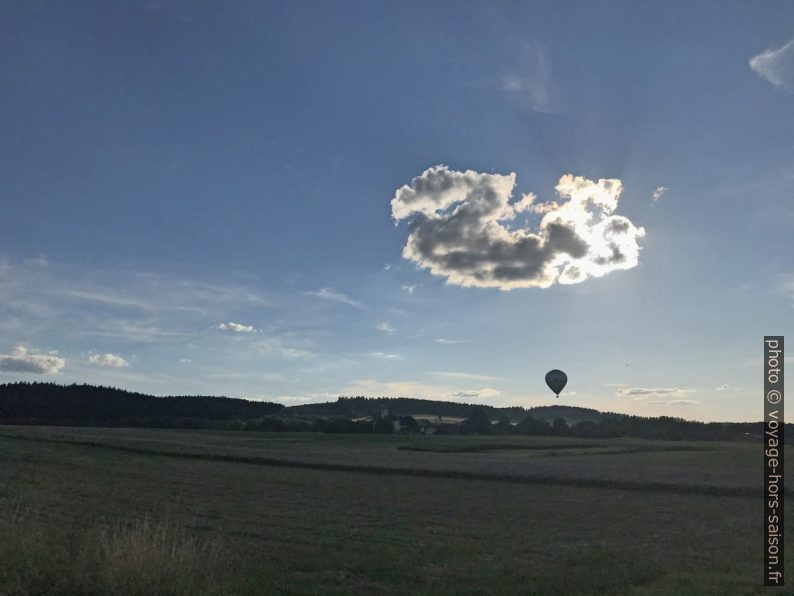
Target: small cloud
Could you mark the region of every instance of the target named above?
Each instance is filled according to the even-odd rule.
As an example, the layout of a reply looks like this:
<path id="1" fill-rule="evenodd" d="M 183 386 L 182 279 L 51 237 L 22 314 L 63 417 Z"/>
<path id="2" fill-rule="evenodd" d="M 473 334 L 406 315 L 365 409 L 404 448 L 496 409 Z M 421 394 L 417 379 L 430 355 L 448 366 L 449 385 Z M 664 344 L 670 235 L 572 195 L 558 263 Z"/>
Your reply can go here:
<path id="1" fill-rule="evenodd" d="M 103 354 L 91 354 L 88 360 L 90 364 L 92 364 L 103 367 L 114 368 L 120 368 L 128 366 L 128 362 L 121 356 L 110 353 Z"/>
<path id="2" fill-rule="evenodd" d="M 384 267 L 383 269 L 384 271 L 388 271 L 392 268 L 392 264 L 391 263 L 387 263 Z"/>
<path id="3" fill-rule="evenodd" d="M 403 357 L 398 354 L 379 352 L 369 352 L 369 356 L 376 358 L 388 360 L 400 359 Z"/>
<path id="4" fill-rule="evenodd" d="M 456 340 L 444 338 L 437 338 L 433 340 L 437 343 L 448 345 L 464 343 L 464 341 L 462 340 Z"/>
<path id="5" fill-rule="evenodd" d="M 401 286 L 402 290 L 410 294 L 412 294 L 415 290 L 417 286 L 415 285 L 405 285 Z"/>
<path id="6" fill-rule="evenodd" d="M 376 329 L 382 332 L 390 334 L 395 332 L 395 330 L 388 322 L 384 322 L 377 325 Z"/>
<path id="7" fill-rule="evenodd" d="M 674 406 L 695 405 L 701 402 L 694 400 L 690 400 L 681 399 L 677 400 L 661 401 L 646 402 L 650 405 L 659 405 Z"/>
<path id="8" fill-rule="evenodd" d="M 486 387 L 478 390 L 459 391 L 448 394 L 448 397 L 463 398 L 487 398 L 500 396 L 501 392 L 495 389 Z"/>
<path id="9" fill-rule="evenodd" d="M 459 391 L 461 392 L 456 392 L 448 394 L 449 397 L 467 398 L 478 397 L 480 393 L 477 391 Z"/>
<path id="10" fill-rule="evenodd" d="M 37 350 L 29 350 L 21 345 L 14 348 L 11 354 L 0 354 L 0 370 L 10 372 L 22 372 L 38 374 L 54 374 L 59 372 L 65 365 L 65 359 L 57 356 L 57 352 L 51 352 L 48 354 L 42 354 Z"/>
<path id="11" fill-rule="evenodd" d="M 724 384 L 717 387 L 716 386 L 716 391 L 726 391 L 730 389 L 730 386 L 726 384 Z"/>
<path id="12" fill-rule="evenodd" d="M 181 358 L 179 361 L 180 364 L 189 364 L 193 362 L 193 360 L 189 358 Z"/>
<path id="13" fill-rule="evenodd" d="M 316 291 L 308 291 L 303 293 L 306 295 L 329 301 L 335 302 L 348 305 L 363 310 L 367 307 L 362 303 L 353 299 L 342 293 L 337 291 L 330 287 L 326 287 Z"/>
<path id="14" fill-rule="evenodd" d="M 753 57 L 749 61 L 750 67 L 761 77 L 774 86 L 790 93 L 794 93 L 794 39 L 778 49 L 771 50 L 767 50 Z"/>
<path id="15" fill-rule="evenodd" d="M 217 325 L 216 329 L 223 331 L 231 331 L 237 333 L 253 333 L 257 330 L 252 326 L 234 322 L 229 322 Z"/>
<path id="16" fill-rule="evenodd" d="M 658 202 L 667 191 L 669 191 L 669 188 L 664 186 L 659 186 L 653 191 L 652 196 L 652 203 L 654 204 Z"/>
<path id="17" fill-rule="evenodd" d="M 679 397 L 689 393 L 694 393 L 693 389 L 673 388 L 653 388 L 632 387 L 621 389 L 616 392 L 616 395 L 622 397 L 629 397 L 634 400 L 644 400 L 653 398 L 672 397 Z"/>

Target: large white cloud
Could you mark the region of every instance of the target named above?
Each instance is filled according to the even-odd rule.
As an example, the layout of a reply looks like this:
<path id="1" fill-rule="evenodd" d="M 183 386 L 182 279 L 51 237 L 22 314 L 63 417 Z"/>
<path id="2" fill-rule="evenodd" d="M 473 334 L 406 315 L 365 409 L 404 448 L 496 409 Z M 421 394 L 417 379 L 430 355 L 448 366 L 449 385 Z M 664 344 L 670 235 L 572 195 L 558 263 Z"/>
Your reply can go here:
<path id="1" fill-rule="evenodd" d="M 646 232 L 625 217 L 614 214 L 623 189 L 620 179 L 601 179 L 596 182 L 569 174 L 562 175 L 556 187 L 558 202 L 535 204 L 536 196 L 530 193 L 511 203 L 516 174 L 491 174 L 472 171 L 459 172 L 440 165 L 428 169 L 398 190 L 390 203 L 395 221 L 410 220 L 409 234 L 401 255 L 455 285 L 498 288 L 502 290 L 531 287 L 545 288 L 557 283 L 576 283 L 620 269 L 628 269 L 637 266 L 640 248 L 638 242 Z M 517 214 L 526 212 L 542 215 L 537 231 L 516 225 Z"/>
<path id="2" fill-rule="evenodd" d="M 751 58 L 749 62 L 751 68 L 760 76 L 776 87 L 777 87 L 794 94 L 794 40 L 788 41 L 788 43 L 777 49 L 765 51 Z"/>
<path id="3" fill-rule="evenodd" d="M 0 354 L 0 370 L 11 372 L 23 372 L 39 374 L 53 374 L 59 372 L 65 365 L 65 359 L 56 355 L 56 353 L 42 354 L 36 350 L 29 350 L 21 345 L 14 348 L 11 354 Z"/>

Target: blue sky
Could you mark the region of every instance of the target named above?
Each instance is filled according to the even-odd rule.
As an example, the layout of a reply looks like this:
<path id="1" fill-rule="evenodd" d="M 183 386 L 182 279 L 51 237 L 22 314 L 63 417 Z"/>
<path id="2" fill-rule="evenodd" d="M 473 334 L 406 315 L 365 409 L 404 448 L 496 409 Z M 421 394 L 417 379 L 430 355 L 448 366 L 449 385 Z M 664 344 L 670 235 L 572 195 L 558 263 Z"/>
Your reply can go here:
<path id="1" fill-rule="evenodd" d="M 647 415 L 672 415 L 704 420 L 760 420 L 763 334 L 792 335 L 794 296 L 794 13 L 789 2 L 514 3 L 376 2 L 149 2 L 6 3 L 0 9 L 0 202 L 0 379 L 103 383 L 158 394 L 219 394 L 302 403 L 350 395 L 399 395 L 527 407 L 556 401 L 542 381 L 548 368 L 562 368 L 571 380 L 559 403 Z M 549 223 L 576 200 L 554 191 L 565 174 L 579 177 L 585 194 L 603 179 L 621 182 L 605 212 L 589 198 L 592 220 L 571 225 L 590 251 L 574 263 L 575 248 L 548 240 Z M 592 225 L 611 216 L 631 224 L 632 236 L 621 241 L 621 264 L 596 270 Z M 453 225 L 485 195 L 515 206 L 529 193 L 535 195 L 505 219 L 475 218 Z M 510 249 L 524 268 L 509 282 L 497 272 Z M 452 189 L 445 205 L 422 184 L 434 176 Z M 550 269 L 528 274 L 528 262 L 542 255 Z M 411 254 L 403 253 L 412 233 L 427 241 Z M 567 264 L 583 276 L 563 284 Z"/>

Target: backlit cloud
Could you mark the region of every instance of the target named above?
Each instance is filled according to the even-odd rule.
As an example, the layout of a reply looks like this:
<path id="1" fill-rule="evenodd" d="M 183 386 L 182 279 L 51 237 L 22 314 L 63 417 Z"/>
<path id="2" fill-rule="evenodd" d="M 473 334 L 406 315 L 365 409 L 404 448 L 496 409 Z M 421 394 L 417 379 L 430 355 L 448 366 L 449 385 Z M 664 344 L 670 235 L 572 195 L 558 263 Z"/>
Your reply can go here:
<path id="1" fill-rule="evenodd" d="M 11 354 L 0 354 L 0 370 L 10 372 L 21 372 L 39 374 L 51 374 L 58 373 L 65 365 L 65 359 L 60 357 L 54 352 L 47 354 L 42 354 L 37 350 L 30 350 L 22 346 L 16 346 Z"/>
<path id="2" fill-rule="evenodd" d="M 396 222 L 409 220 L 408 237 L 402 252 L 403 257 L 446 279 L 447 283 L 461 286 L 492 287 L 502 290 L 531 287 L 546 288 L 556 283 L 570 284 L 601 276 L 618 269 L 630 269 L 638 264 L 640 247 L 638 241 L 646 233 L 625 217 L 614 214 L 623 189 L 619 179 L 601 179 L 596 182 L 569 174 L 562 176 L 556 187 L 558 202 L 535 205 L 536 196 L 530 193 L 511 203 L 510 199 L 515 185 L 515 174 L 508 175 L 453 171 L 442 165 L 430 168 L 399 189 L 391 201 L 392 215 Z M 538 213 L 542 215 L 537 231 L 515 225 L 519 213 Z"/>
<path id="3" fill-rule="evenodd" d="M 794 93 L 794 39 L 779 48 L 767 50 L 753 57 L 749 61 L 750 67 L 760 76 L 774 86 L 784 90 L 790 93 Z"/>

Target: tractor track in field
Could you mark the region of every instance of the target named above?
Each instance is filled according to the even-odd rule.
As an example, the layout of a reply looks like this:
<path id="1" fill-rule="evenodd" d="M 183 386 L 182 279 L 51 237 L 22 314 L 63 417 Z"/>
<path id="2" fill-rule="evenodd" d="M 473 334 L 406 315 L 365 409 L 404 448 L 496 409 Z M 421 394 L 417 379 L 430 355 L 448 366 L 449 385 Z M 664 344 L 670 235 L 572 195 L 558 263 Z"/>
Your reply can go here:
<path id="1" fill-rule="evenodd" d="M 550 485 L 700 496 L 755 498 L 763 495 L 763 490 L 759 488 L 729 486 L 642 482 L 588 478 L 570 478 L 546 474 L 491 474 L 476 472 L 419 468 L 403 468 L 368 465 L 302 461 L 268 457 L 171 451 L 105 443 L 97 441 L 84 441 L 68 439 L 44 438 L 15 435 L 0 434 L 0 439 L 80 446 L 134 454 L 201 461 L 224 462 L 274 467 L 336 472 L 341 472 L 418 477 Z M 784 491 L 790 495 L 791 488 Z"/>

